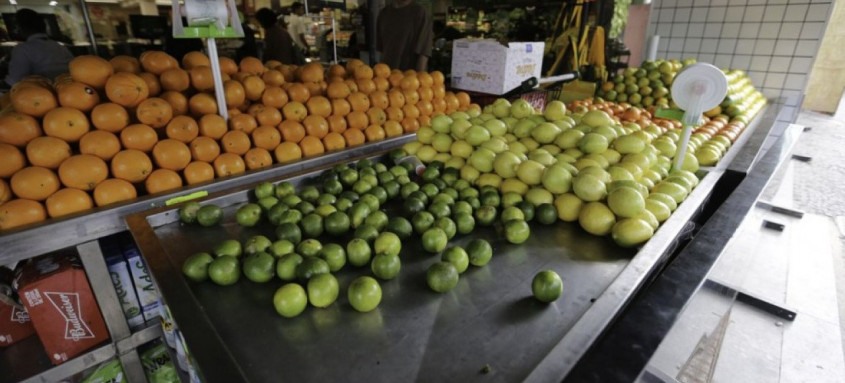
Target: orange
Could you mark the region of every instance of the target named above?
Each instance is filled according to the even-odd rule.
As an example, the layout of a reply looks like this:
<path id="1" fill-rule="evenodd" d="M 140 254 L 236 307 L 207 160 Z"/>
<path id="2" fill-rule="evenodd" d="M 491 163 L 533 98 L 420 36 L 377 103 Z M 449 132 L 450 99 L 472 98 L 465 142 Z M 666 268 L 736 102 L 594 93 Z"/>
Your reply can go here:
<path id="1" fill-rule="evenodd" d="M 350 94 L 359 91 L 357 83 L 354 79 L 348 79 L 344 81 L 344 82 L 350 90 Z"/>
<path id="2" fill-rule="evenodd" d="M 406 118 L 411 118 L 415 119 L 419 117 L 420 116 L 420 112 L 418 108 L 414 105 L 410 104 L 406 104 L 402 109 L 404 114 Z"/>
<path id="3" fill-rule="evenodd" d="M 342 134 L 335 132 L 329 132 L 323 139 L 323 144 L 327 152 L 331 152 L 344 149 L 346 145 L 345 139 L 343 138 Z"/>
<path id="4" fill-rule="evenodd" d="M 105 85 L 110 76 L 114 73 L 114 69 L 110 63 L 104 59 L 93 55 L 85 55 L 74 58 L 68 65 L 68 69 L 73 80 L 84 83 L 98 89 L 102 89 Z"/>
<path id="5" fill-rule="evenodd" d="M 334 115 L 345 116 L 351 112 L 351 106 L 346 99 L 332 99 L 331 102 L 332 107 L 332 111 Z"/>
<path id="6" fill-rule="evenodd" d="M 56 98 L 51 90 L 41 86 L 25 85 L 11 92 L 11 101 L 15 111 L 35 117 L 41 117 L 58 105 Z"/>
<path id="7" fill-rule="evenodd" d="M 282 108 L 289 100 L 288 96 L 284 89 L 278 86 L 269 86 L 265 88 L 263 95 L 262 93 L 261 101 L 265 106 L 269 106 L 277 108 Z"/>
<path id="8" fill-rule="evenodd" d="M 265 68 L 263 63 L 258 59 L 254 57 L 245 57 L 240 61 L 239 70 L 243 72 L 246 72 L 254 74 L 260 74 L 264 72 Z"/>
<path id="9" fill-rule="evenodd" d="M 265 83 L 260 77 L 253 75 L 245 77 L 242 83 L 245 90 L 245 94 L 247 99 L 252 101 L 256 101 L 260 99 L 266 87 Z"/>
<path id="10" fill-rule="evenodd" d="M 168 191 L 180 188 L 182 185 L 182 180 L 179 174 L 171 170 L 165 169 L 157 169 L 150 174 L 145 181 L 145 185 L 147 193 L 152 194 Z"/>
<path id="11" fill-rule="evenodd" d="M 27 158 L 32 166 L 39 166 L 51 169 L 57 169 L 61 163 L 72 155 L 72 151 L 70 146 L 66 141 L 53 137 L 49 137 L 45 136 L 36 138 L 28 143 L 26 149 Z M 17 166 L 18 159 L 12 155 L 2 150 L 7 145 L 0 145 L 0 155 L 4 160 L 0 168 L 11 165 Z M 0 177 L 7 177 L 12 174 L 7 171 L 0 171 Z M 23 161 L 18 164 L 23 168 Z"/>
<path id="12" fill-rule="evenodd" d="M 184 143 L 188 143 L 198 136 L 199 132 L 199 128 L 197 122 L 192 117 L 186 116 L 177 116 L 168 123 L 165 131 L 168 138 L 183 142 Z"/>
<path id="13" fill-rule="evenodd" d="M 310 92 L 306 86 L 300 83 L 291 83 L 287 89 L 287 93 L 291 101 L 295 101 L 301 103 L 305 103 L 310 97 Z"/>
<path id="14" fill-rule="evenodd" d="M 455 95 L 459 103 L 459 106 L 464 108 L 469 107 L 469 106 L 471 102 L 469 94 L 465 92 L 462 91 L 455 94 Z"/>
<path id="15" fill-rule="evenodd" d="M 0 114 L 0 143 L 5 143 L 20 147 L 26 146 L 30 141 L 43 134 L 40 125 L 36 119 L 28 115 L 10 111 Z"/>
<path id="16" fill-rule="evenodd" d="M 432 87 L 433 83 L 433 78 L 429 73 L 425 72 L 420 72 L 418 73 L 417 74 L 417 78 L 420 85 L 420 88 L 428 88 Z"/>
<path id="17" fill-rule="evenodd" d="M 420 127 L 425 126 L 430 126 L 431 124 L 431 117 L 429 116 L 421 115 L 418 119 L 417 117 L 418 125 L 416 125 Z"/>
<path id="18" fill-rule="evenodd" d="M 285 83 L 285 79 L 283 74 L 277 70 L 267 70 L 261 77 L 265 84 L 269 86 L 279 86 Z"/>
<path id="19" fill-rule="evenodd" d="M 136 73 L 140 73 L 141 69 L 141 65 L 138 59 L 133 57 L 124 55 L 120 55 L 113 58 L 109 61 L 115 73 L 122 72 Z"/>
<path id="20" fill-rule="evenodd" d="M 274 163 L 271 155 L 267 149 L 261 148 L 251 148 L 248 152 L 244 154 L 243 158 L 247 169 L 251 170 L 258 169 L 270 166 Z"/>
<path id="21" fill-rule="evenodd" d="M 329 127 L 330 132 L 343 133 L 347 128 L 347 122 L 344 116 L 332 115 L 327 120 Z"/>
<path id="22" fill-rule="evenodd" d="M 233 130 L 226 133 L 221 139 L 221 145 L 224 152 L 229 153 L 233 153 L 238 155 L 242 155 L 248 151 L 251 147 L 249 135 L 243 131 Z"/>
<path id="23" fill-rule="evenodd" d="M 87 133 L 79 140 L 79 151 L 83 154 L 90 154 L 98 157 L 106 161 L 108 161 L 117 153 L 121 150 L 121 145 L 117 136 L 110 132 L 100 130 L 96 130 Z"/>
<path id="24" fill-rule="evenodd" d="M 348 127 L 351 128 L 363 130 L 370 124 L 369 119 L 366 113 L 359 111 L 354 111 L 349 113 L 346 117 Z"/>
<path id="25" fill-rule="evenodd" d="M 404 117 L 404 113 L 402 109 L 398 107 L 393 106 L 389 106 L 385 111 L 387 115 L 388 120 L 399 121 L 401 121 Z"/>
<path id="26" fill-rule="evenodd" d="M 116 154 L 112 159 L 110 164 L 112 175 L 117 178 L 125 180 L 134 183 L 144 181 L 153 170 L 153 165 L 148 155 L 138 150 L 130 149 L 126 149 Z"/>
<path id="27" fill-rule="evenodd" d="M 445 77 L 442 72 L 438 71 L 431 72 L 431 74 L 433 80 L 433 84 L 436 85 L 443 85 L 445 82 Z"/>
<path id="28" fill-rule="evenodd" d="M 166 91 L 173 91 L 182 92 L 188 89 L 191 85 L 191 78 L 186 70 L 178 68 L 171 68 L 162 73 L 159 79 L 162 89 Z"/>
<path id="29" fill-rule="evenodd" d="M 370 103 L 372 107 L 377 107 L 383 109 L 387 109 L 390 105 L 389 96 L 388 98 L 387 92 L 378 90 L 369 94 Z"/>
<path id="30" fill-rule="evenodd" d="M 387 114 L 383 109 L 375 107 L 371 107 L 366 113 L 370 124 L 383 125 L 387 120 Z"/>
<path id="31" fill-rule="evenodd" d="M 139 58 L 144 71 L 149 72 L 157 76 L 162 74 L 166 70 L 179 67 L 177 60 L 168 54 L 162 51 L 157 51 L 151 50 L 143 53 Z"/>
<path id="32" fill-rule="evenodd" d="M 371 142 L 384 140 L 386 134 L 384 130 L 381 126 L 377 125 L 371 125 L 364 130 L 368 142 Z"/>
<path id="33" fill-rule="evenodd" d="M 403 128 L 406 133 L 410 133 L 418 131 L 420 127 L 420 124 L 418 120 L 413 118 L 407 118 L 407 117 L 400 122 Z"/>
<path id="34" fill-rule="evenodd" d="M 189 145 L 192 158 L 195 161 L 212 162 L 220 153 L 220 148 L 217 142 L 213 139 L 208 137 L 200 136 L 192 140 Z"/>
<path id="35" fill-rule="evenodd" d="M 92 209 L 94 204 L 89 194 L 82 190 L 71 188 L 64 188 L 59 190 L 47 198 L 45 203 L 49 216 L 54 218 Z"/>
<path id="36" fill-rule="evenodd" d="M 347 61 L 346 66 L 346 72 L 351 74 L 355 71 L 357 67 L 361 66 L 366 65 L 362 60 L 358 59 L 351 59 Z"/>
<path id="37" fill-rule="evenodd" d="M 447 113 L 451 113 L 455 111 L 457 111 L 460 106 L 460 102 L 456 95 L 455 94 L 451 92 L 447 92 L 444 98 L 446 102 L 447 108 Z"/>
<path id="38" fill-rule="evenodd" d="M 282 115 L 280 111 L 276 108 L 271 106 L 264 106 L 255 112 L 255 117 L 259 125 L 264 125 L 275 126 L 282 122 Z"/>
<path id="39" fill-rule="evenodd" d="M 303 121 L 308 114 L 306 106 L 300 102 L 296 101 L 290 101 L 283 107 L 282 111 L 286 120 Z"/>
<path id="40" fill-rule="evenodd" d="M 148 125 L 155 128 L 161 128 L 168 124 L 173 117 L 173 108 L 168 102 L 160 98 L 153 97 L 145 100 L 136 108 L 136 115 L 137 119 L 140 123 Z"/>
<path id="41" fill-rule="evenodd" d="M 401 90 L 393 89 L 388 92 L 388 97 L 390 106 L 400 108 L 405 105 L 406 102 L 405 97 Z"/>
<path id="42" fill-rule="evenodd" d="M 437 100 L 438 99 L 444 99 L 446 93 L 445 88 L 443 85 L 439 85 L 432 88 L 433 95 L 433 99 Z"/>
<path id="43" fill-rule="evenodd" d="M 187 69 L 190 69 L 194 67 L 203 65 L 210 66 L 210 60 L 203 52 L 193 51 L 189 52 L 182 57 L 182 66 Z M 223 58 L 221 56 L 220 60 L 222 64 Z M 221 71 L 223 69 L 221 64 Z"/>
<path id="44" fill-rule="evenodd" d="M 229 122 L 229 129 L 232 130 L 243 131 L 247 133 L 251 133 L 258 125 L 257 121 L 252 115 L 248 114 L 241 114 L 230 117 Z M 224 132 L 220 135 L 220 139 L 226 133 Z"/>
<path id="45" fill-rule="evenodd" d="M 158 140 L 157 132 L 150 126 L 143 124 L 134 124 L 123 129 L 120 133 L 120 142 L 125 149 L 133 149 L 145 152 L 150 152 Z"/>
<path id="46" fill-rule="evenodd" d="M 184 142 L 173 139 L 165 139 L 158 142 L 154 147 L 152 152 L 154 161 L 158 167 L 178 171 L 184 169 L 191 160 L 191 153 L 189 148 Z"/>
<path id="47" fill-rule="evenodd" d="M 365 94 L 369 94 L 377 90 L 375 82 L 371 79 L 357 79 L 356 82 L 358 86 L 358 91 Z"/>
<path id="48" fill-rule="evenodd" d="M 39 202 L 25 199 L 12 200 L 0 205 L 0 230 L 5 230 L 45 220 L 47 215 L 43 205 Z"/>
<path id="49" fill-rule="evenodd" d="M 303 120 L 303 124 L 305 128 L 308 135 L 314 136 L 321 139 L 327 134 L 329 130 L 328 123 L 324 117 L 316 115 L 309 115 Z"/>
<path id="50" fill-rule="evenodd" d="M 446 109 L 446 101 L 442 99 L 434 99 L 431 101 L 433 110 L 436 113 L 444 113 Z"/>
<path id="51" fill-rule="evenodd" d="M 257 148 L 262 148 L 268 150 L 274 150 L 279 144 L 281 142 L 282 136 L 278 129 L 274 126 L 260 126 L 253 131 L 251 135 L 252 137 L 252 141 Z"/>
<path id="52" fill-rule="evenodd" d="M 359 129 L 353 128 L 349 128 L 341 134 L 344 136 L 347 146 L 352 147 L 362 145 L 366 140 L 364 133 Z"/>
<path id="53" fill-rule="evenodd" d="M 401 88 L 401 84 L 403 79 L 404 79 L 404 75 L 400 72 L 398 71 L 394 71 L 388 76 L 388 80 L 392 88 Z"/>
<path id="54" fill-rule="evenodd" d="M 396 121 L 391 120 L 384 123 L 384 132 L 387 137 L 395 137 L 404 134 L 404 130 L 400 123 Z"/>
<path id="55" fill-rule="evenodd" d="M 174 116 L 187 114 L 188 110 L 188 101 L 185 95 L 181 93 L 173 91 L 168 91 L 161 94 L 161 99 L 165 100 L 171 106 L 172 110 L 172 115 Z"/>
<path id="56" fill-rule="evenodd" d="M 432 101 L 434 98 L 434 94 L 432 89 L 430 88 L 421 88 L 417 91 L 421 101 Z"/>
<path id="57" fill-rule="evenodd" d="M 338 64 L 332 64 L 329 68 L 329 76 L 332 77 L 345 77 L 347 72 L 345 68 L 342 66 Z"/>
<path id="58" fill-rule="evenodd" d="M 319 82 L 324 80 L 324 74 L 322 65 L 318 62 L 313 62 L 306 64 L 299 68 L 299 77 L 302 82 Z"/>
<path id="59" fill-rule="evenodd" d="M 189 74 L 190 79 L 190 83 L 196 91 L 204 92 L 210 90 L 214 88 L 214 84 L 213 75 L 210 66 L 198 66 L 190 69 Z"/>
<path id="60" fill-rule="evenodd" d="M 211 95 L 207 93 L 198 93 L 190 98 L 189 103 L 189 108 L 192 115 L 199 117 L 206 114 L 216 113 L 218 108 L 215 98 Z"/>
<path id="61" fill-rule="evenodd" d="M 378 64 L 374 65 L 373 70 L 375 76 L 381 78 L 385 78 L 389 77 L 391 73 L 391 69 L 390 68 L 387 64 L 381 63 L 376 63 Z"/>
<path id="62" fill-rule="evenodd" d="M 306 133 L 305 127 L 299 122 L 292 120 L 285 120 L 279 125 L 279 129 L 284 139 L 284 141 L 289 142 L 299 143 L 305 135 Z"/>
<path id="63" fill-rule="evenodd" d="M 299 145 L 302 150 L 302 155 L 306 158 L 322 154 L 325 152 L 325 149 L 322 142 L 319 137 L 307 135 L 299 143 Z"/>
<path id="64" fill-rule="evenodd" d="M 401 80 L 400 86 L 403 91 L 415 91 L 420 88 L 420 82 L 416 75 L 407 75 Z"/>
<path id="65" fill-rule="evenodd" d="M 98 92 L 92 87 L 86 84 L 79 82 L 72 82 L 59 88 L 58 93 L 58 101 L 61 106 L 74 108 L 84 112 L 88 112 L 101 101 Z"/>
<path id="66" fill-rule="evenodd" d="M 9 144 L 0 144 L 0 158 L 3 158 L 0 162 L 0 177 L 6 178 L 11 176 L 26 166 L 26 159 L 19 149 Z"/>
<path id="67" fill-rule="evenodd" d="M 289 141 L 285 141 L 287 142 L 283 142 L 274 149 L 274 154 L 275 158 L 278 163 L 285 163 L 298 160 L 302 158 L 302 153 L 301 149 L 297 143 Z"/>
<path id="68" fill-rule="evenodd" d="M 223 153 L 216 159 L 213 164 L 217 177 L 224 177 L 243 173 L 245 170 L 245 164 L 241 156 L 233 153 Z"/>
<path id="69" fill-rule="evenodd" d="M 374 72 L 372 68 L 367 65 L 360 65 L 355 68 L 353 72 L 355 80 L 368 79 L 372 79 L 374 76 Z"/>
<path id="70" fill-rule="evenodd" d="M 91 190 L 98 184 L 107 178 L 109 171 L 105 161 L 96 156 L 85 154 L 70 156 L 59 167 L 58 174 L 61 181 L 66 187 L 71 187 L 86 190 Z"/>
<path id="71" fill-rule="evenodd" d="M 421 116 L 430 116 L 432 115 L 434 111 L 433 109 L 433 105 L 430 101 L 420 100 L 416 105 L 416 107 L 418 111 Z"/>
<path id="72" fill-rule="evenodd" d="M 244 87 L 240 82 L 233 80 L 229 80 L 224 82 L 224 93 L 227 106 L 231 108 L 240 106 L 244 103 L 246 99 L 246 95 Z"/>
<path id="73" fill-rule="evenodd" d="M 227 57 L 220 57 L 219 60 L 221 72 L 226 73 L 224 74 L 232 75 L 238 72 L 238 66 L 236 62 L 232 59 Z"/>
<path id="74" fill-rule="evenodd" d="M 68 142 L 77 142 L 90 129 L 88 120 L 84 113 L 76 109 L 64 107 L 59 107 L 48 112 L 44 117 L 42 124 L 45 134 L 49 136 L 59 138 Z"/>
<path id="75" fill-rule="evenodd" d="M 117 104 L 111 103 L 105 103 L 96 106 L 91 112 L 91 123 L 98 129 L 108 131 L 113 133 L 117 133 L 129 124 L 129 116 L 125 108 Z"/>
<path id="76" fill-rule="evenodd" d="M 226 122 L 222 117 L 216 114 L 206 114 L 199 119 L 198 125 L 199 135 L 202 136 L 211 138 L 216 140 L 222 137 L 228 129 Z M 234 117 L 230 118 L 234 120 Z"/>
<path id="77" fill-rule="evenodd" d="M 380 78 L 378 77 L 372 80 L 374 81 L 376 88 L 376 90 L 381 91 L 388 91 L 391 87 L 390 83 L 389 82 L 386 78 Z"/>
<path id="78" fill-rule="evenodd" d="M 102 206 L 131 200 L 137 197 L 137 192 L 134 186 L 130 183 L 121 179 L 109 179 L 102 182 L 95 188 L 93 193 L 95 202 L 97 206 Z"/>
<path id="79" fill-rule="evenodd" d="M 347 101 L 349 102 L 351 107 L 353 111 L 357 111 L 364 112 L 370 108 L 370 102 L 369 98 L 366 94 L 359 92 L 354 92 L 347 97 Z"/>
<path id="80" fill-rule="evenodd" d="M 254 76 L 254 74 L 246 72 L 238 72 L 230 76 L 232 80 L 235 80 L 239 82 L 243 82 L 244 79 L 250 76 Z"/>
<path id="81" fill-rule="evenodd" d="M 161 84 L 155 74 L 144 72 L 137 75 L 147 84 L 148 90 L 148 96 L 157 96 L 162 92 Z"/>
<path id="82" fill-rule="evenodd" d="M 349 86 L 344 82 L 332 82 L 328 84 L 327 90 L 327 94 L 329 98 L 334 99 L 345 99 L 351 92 Z"/>
<path id="83" fill-rule="evenodd" d="M 314 96 L 309 99 L 306 104 L 309 114 L 314 115 L 320 116 L 325 118 L 332 114 L 332 108 L 330 100 L 328 98 L 321 96 Z"/>
<path id="84" fill-rule="evenodd" d="M 8 201 L 12 198 L 12 193 L 10 187 L 6 181 L 4 179 L 0 178 L 0 205 Z"/>
<path id="85" fill-rule="evenodd" d="M 420 99 L 419 93 L 416 91 L 411 90 L 413 91 L 403 91 L 403 95 L 405 99 L 405 105 L 415 105 Z"/>
<path id="86" fill-rule="evenodd" d="M 214 169 L 209 163 L 200 161 L 193 161 L 183 171 L 183 175 L 188 185 L 192 185 L 213 180 L 214 176 Z"/>
<path id="87" fill-rule="evenodd" d="M 105 86 L 106 94 L 109 100 L 122 106 L 131 108 L 137 106 L 142 101 L 146 99 L 149 95 L 149 88 L 146 82 L 137 75 L 125 72 L 121 72 L 113 75 L 108 79 Z"/>

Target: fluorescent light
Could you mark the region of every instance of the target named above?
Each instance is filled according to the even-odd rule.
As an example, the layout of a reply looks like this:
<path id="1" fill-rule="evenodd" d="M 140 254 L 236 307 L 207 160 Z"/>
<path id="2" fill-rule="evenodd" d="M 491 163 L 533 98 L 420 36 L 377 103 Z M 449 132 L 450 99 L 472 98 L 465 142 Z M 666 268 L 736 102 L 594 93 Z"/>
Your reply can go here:
<path id="1" fill-rule="evenodd" d="M 13 5 L 17 5 L 17 1 L 15 0 L 9 0 L 10 4 Z"/>
<path id="2" fill-rule="evenodd" d="M 56 6 L 58 4 L 57 1 L 53 0 L 54 1 L 50 1 L 49 4 L 51 6 Z"/>

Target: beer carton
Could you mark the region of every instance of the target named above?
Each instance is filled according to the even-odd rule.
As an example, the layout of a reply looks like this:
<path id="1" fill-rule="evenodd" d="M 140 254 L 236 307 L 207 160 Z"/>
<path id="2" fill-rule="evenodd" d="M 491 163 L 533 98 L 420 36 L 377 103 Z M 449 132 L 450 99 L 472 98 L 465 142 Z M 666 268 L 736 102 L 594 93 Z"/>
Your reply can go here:
<path id="1" fill-rule="evenodd" d="M 126 383 L 127 379 L 122 368 L 120 361 L 115 359 L 105 362 L 100 365 L 92 372 L 83 379 L 80 383 Z"/>
<path id="2" fill-rule="evenodd" d="M 526 80 L 532 77 L 540 79 L 545 45 L 543 42 L 511 42 L 506 46 L 493 39 L 460 39 L 453 42 L 453 55 L 451 69 L 451 84 L 453 88 L 496 95 L 502 95 L 519 86 Z"/>
<path id="3" fill-rule="evenodd" d="M 139 352 L 142 365 L 144 369 L 147 380 L 151 383 L 175 383 L 180 381 L 177 371 L 166 346 L 162 343 L 157 341 L 144 346 Z"/>
<path id="4" fill-rule="evenodd" d="M 123 256 L 119 243 L 113 237 L 105 240 L 101 240 L 101 244 L 111 279 L 117 295 L 122 307 L 125 317 L 130 328 L 136 328 L 144 324 L 144 319 L 142 311 L 135 289 L 132 277 L 130 274 L 127 262 Z"/>
<path id="5" fill-rule="evenodd" d="M 131 237 L 125 237 L 122 241 L 122 250 L 128 266 L 144 317 L 146 321 L 157 319 L 160 313 L 159 307 L 160 303 L 160 296 L 151 275 L 149 274 L 147 266 L 137 247 Z"/>
<path id="6" fill-rule="evenodd" d="M 36 331 L 45 349 L 53 364 L 60 364 L 84 352 L 108 339 L 109 335 L 82 265 L 78 257 L 70 254 L 54 254 L 31 260 L 23 269 L 16 282 L 21 300 L 30 316 Z"/>
<path id="7" fill-rule="evenodd" d="M 11 287 L 5 284 L 0 284 L 0 347 L 5 347 L 27 338 L 36 333 L 28 314 L 22 305 L 16 301 Z"/>

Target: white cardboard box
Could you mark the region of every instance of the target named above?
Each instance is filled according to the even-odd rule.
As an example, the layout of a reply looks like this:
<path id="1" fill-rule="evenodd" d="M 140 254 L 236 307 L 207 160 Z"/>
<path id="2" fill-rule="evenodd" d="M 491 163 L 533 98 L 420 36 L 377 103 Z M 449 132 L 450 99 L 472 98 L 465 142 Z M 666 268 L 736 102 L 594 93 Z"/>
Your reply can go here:
<path id="1" fill-rule="evenodd" d="M 453 41 L 453 50 L 451 84 L 453 88 L 498 95 L 504 94 L 520 85 L 525 80 L 531 77 L 535 77 L 539 80 L 541 73 L 544 49 L 544 42 L 513 42 L 505 46 L 494 40 L 461 39 Z"/>

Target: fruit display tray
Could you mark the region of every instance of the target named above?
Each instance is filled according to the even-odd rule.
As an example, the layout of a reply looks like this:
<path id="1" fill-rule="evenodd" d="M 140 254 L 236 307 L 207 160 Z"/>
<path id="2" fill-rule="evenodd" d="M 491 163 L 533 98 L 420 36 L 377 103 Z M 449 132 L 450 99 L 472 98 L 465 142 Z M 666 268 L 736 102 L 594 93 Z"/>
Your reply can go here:
<path id="1" fill-rule="evenodd" d="M 284 283 L 278 280 L 259 285 L 244 279 L 229 287 L 187 281 L 180 271 L 183 261 L 195 252 L 208 251 L 223 239 L 246 239 L 259 233 L 274 239 L 273 227 L 266 222 L 252 228 L 239 227 L 234 218 L 236 208 L 249 200 L 254 183 L 210 195 L 200 202 L 223 206 L 224 220 L 220 226 L 208 228 L 180 224 L 177 206 L 163 207 L 127 216 L 127 224 L 141 250 L 206 382 L 257 381 L 560 381 L 645 283 L 660 269 L 689 230 L 690 223 L 707 200 L 724 171 L 713 169 L 701 172 L 701 183 L 658 230 L 653 238 L 639 249 L 618 248 L 610 238 L 589 235 L 573 223 L 559 222 L 549 226 L 532 224 L 532 237 L 522 245 L 509 245 L 494 228 L 478 228 L 469 235 L 455 237 L 450 244 L 464 245 L 473 238 L 486 238 L 494 247 L 494 257 L 486 267 L 467 269 L 455 289 L 443 295 L 432 292 L 425 284 L 425 270 L 440 257 L 423 252 L 417 236 L 403 243 L 401 274 L 394 280 L 381 282 L 384 298 L 377 309 L 366 314 L 353 311 L 346 298 L 346 288 L 357 275 L 370 275 L 369 269 L 347 266 L 336 274 L 342 290 L 337 302 L 324 309 L 309 307 L 302 315 L 288 320 L 278 315 L 273 308 L 273 293 Z M 563 297 L 551 304 L 542 304 L 531 297 L 531 279 L 539 270 L 553 269 L 564 279 Z M 265 179 L 260 181 L 303 183 L 333 163 L 322 168 L 287 178 Z M 364 157 L 379 156 L 373 152 Z"/>

